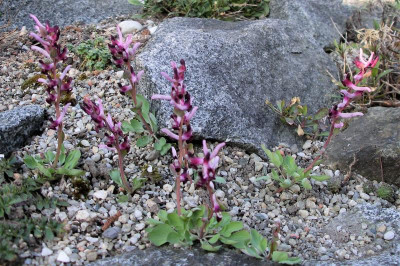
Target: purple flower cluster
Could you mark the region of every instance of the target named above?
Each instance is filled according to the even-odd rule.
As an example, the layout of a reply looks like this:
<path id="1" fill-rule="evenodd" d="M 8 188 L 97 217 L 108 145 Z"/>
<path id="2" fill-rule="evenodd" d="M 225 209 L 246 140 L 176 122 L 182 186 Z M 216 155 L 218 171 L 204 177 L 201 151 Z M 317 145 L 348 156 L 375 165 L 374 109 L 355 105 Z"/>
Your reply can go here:
<path id="1" fill-rule="evenodd" d="M 225 143 L 218 144 L 213 152 L 208 150 L 206 140 L 203 140 L 203 146 L 204 158 L 195 158 L 192 151 L 188 146 L 186 142 L 190 140 L 193 134 L 190 121 L 197 111 L 198 107 L 192 105 L 192 99 L 190 95 L 186 90 L 186 86 L 184 80 L 186 68 L 185 61 L 181 59 L 179 68 L 175 62 L 171 62 L 174 75 L 172 79 L 165 71 L 161 73 L 167 80 L 171 82 L 172 86 L 170 95 L 161 95 L 157 94 L 152 96 L 152 99 L 168 100 L 175 110 L 171 116 L 172 120 L 172 128 L 175 133 L 165 128 L 160 130 L 173 139 L 178 141 L 180 152 L 179 157 L 174 147 L 172 147 L 172 153 L 174 160 L 171 166 L 171 171 L 177 176 L 177 182 L 185 182 L 190 179 L 188 168 L 192 167 L 196 169 L 200 166 L 202 167 L 197 185 L 206 188 L 209 193 L 210 200 L 212 204 L 212 211 L 215 213 L 218 220 L 222 219 L 221 208 L 214 193 L 214 187 L 215 173 L 219 160 L 218 153 Z"/>
<path id="2" fill-rule="evenodd" d="M 359 60 L 357 58 L 354 62 L 356 66 L 359 70 L 358 74 L 354 76 L 354 84 L 350 79 L 350 75 L 347 75 L 345 79 L 342 82 L 344 86 L 348 88 L 347 90 L 341 90 L 341 92 L 344 96 L 342 102 L 337 105 L 335 105 L 330 109 L 329 116 L 333 124 L 334 128 L 342 128 L 344 124 L 340 122 L 340 118 L 350 118 L 364 115 L 361 112 L 345 113 L 342 112 L 349 104 L 352 100 L 360 96 L 365 92 L 371 92 L 371 89 L 368 87 L 359 87 L 356 85 L 366 77 L 371 76 L 371 70 L 378 62 L 379 58 L 372 52 L 368 60 L 364 59 L 362 48 L 360 50 Z"/>
<path id="3" fill-rule="evenodd" d="M 192 129 L 190 123 L 191 118 L 192 118 L 199 107 L 192 107 L 192 99 L 190 95 L 186 90 L 186 85 L 183 83 L 184 79 L 184 74 L 186 70 L 185 61 L 182 59 L 180 62 L 181 66 L 178 68 L 175 62 L 171 62 L 174 74 L 174 78 L 171 78 L 167 73 L 163 72 L 161 73 L 167 80 L 171 82 L 172 86 L 170 95 L 162 95 L 156 94 L 152 96 L 152 99 L 168 100 L 174 107 L 174 112 L 171 116 L 172 120 L 172 128 L 177 132 L 183 125 L 181 140 L 186 141 L 190 140 L 192 136 Z M 161 130 L 161 131 L 173 139 L 179 140 L 179 135 L 170 131 L 169 129 L 165 128 Z"/>
<path id="4" fill-rule="evenodd" d="M 108 46 L 113 59 L 116 66 L 121 68 L 125 65 L 130 73 L 130 85 L 123 85 L 119 83 L 120 90 L 121 94 L 124 94 L 132 89 L 132 84 L 138 83 L 140 79 L 144 72 L 145 71 L 139 71 L 138 74 L 135 74 L 134 70 L 130 63 L 131 58 L 135 55 L 136 51 L 141 44 L 138 42 L 133 45 L 133 47 L 130 47 L 132 43 L 132 36 L 133 35 L 129 34 L 124 41 L 119 25 L 118 27 L 117 25 L 118 39 L 111 35 L 111 42 Z"/>
<path id="5" fill-rule="evenodd" d="M 212 152 L 208 149 L 207 145 L 206 140 L 203 140 L 203 148 L 204 158 L 190 158 L 190 164 L 195 167 L 202 165 L 202 172 L 199 172 L 199 179 L 197 185 L 202 186 L 207 188 L 207 190 L 212 191 L 211 199 L 213 204 L 213 210 L 217 215 L 218 218 L 221 210 L 219 204 L 216 199 L 214 192 L 214 186 L 213 182 L 215 179 L 215 172 L 219 162 L 219 156 L 217 156 L 221 148 L 225 146 L 225 143 L 218 144 Z"/>
<path id="6" fill-rule="evenodd" d="M 100 145 L 100 148 L 106 148 L 113 151 L 120 151 L 128 153 L 130 149 L 130 146 L 128 136 L 124 135 L 121 129 L 121 122 L 116 123 L 114 119 L 109 115 L 108 115 L 106 119 L 104 112 L 101 99 L 98 99 L 97 104 L 93 103 L 89 98 L 85 97 L 81 106 L 81 107 L 87 114 L 91 116 L 92 119 L 96 124 L 95 130 L 98 132 L 100 128 L 106 127 L 112 134 L 105 133 L 108 139 L 105 145 Z M 120 136 L 123 140 L 123 141 L 120 145 L 119 140 Z"/>
<path id="7" fill-rule="evenodd" d="M 57 62 L 64 61 L 67 59 L 67 48 L 65 47 L 61 50 L 61 46 L 57 43 L 60 35 L 60 30 L 58 26 L 51 27 L 47 21 L 45 26 L 38 20 L 36 16 L 30 15 L 32 19 L 36 22 L 35 28 L 38 32 L 36 33 L 31 32 L 30 35 L 44 47 L 42 48 L 33 44 L 31 49 L 40 53 L 46 58 L 43 60 L 39 60 L 42 69 L 42 73 L 46 75 L 48 79 L 38 79 L 38 81 L 46 85 L 47 85 L 47 91 L 49 95 L 46 101 L 49 103 L 55 102 L 57 98 L 57 87 L 59 86 L 61 91 L 71 92 L 73 83 L 72 78 L 66 76 L 71 66 L 67 66 L 58 78 L 56 75 Z"/>
<path id="8" fill-rule="evenodd" d="M 31 14 L 30 16 L 36 23 L 35 28 L 38 33 L 31 32 L 30 35 L 32 37 L 41 44 L 43 48 L 35 45 L 31 47 L 32 50 L 40 53 L 46 58 L 43 60 L 38 60 L 42 69 L 42 73 L 46 75 L 47 79 L 41 78 L 37 81 L 47 86 L 48 96 L 46 100 L 49 104 L 54 103 L 56 104 L 57 114 L 57 119 L 55 120 L 51 119 L 52 123 L 50 127 L 52 129 L 56 129 L 60 125 L 69 105 L 64 106 L 63 111 L 58 112 L 61 93 L 69 94 L 72 92 L 73 78 L 66 76 L 71 67 L 69 64 L 57 78 L 57 64 L 60 62 L 64 62 L 67 58 L 67 47 L 61 48 L 58 42 L 60 34 L 60 30 L 58 26 L 51 27 L 47 21 L 45 26 L 39 21 L 37 17 Z"/>

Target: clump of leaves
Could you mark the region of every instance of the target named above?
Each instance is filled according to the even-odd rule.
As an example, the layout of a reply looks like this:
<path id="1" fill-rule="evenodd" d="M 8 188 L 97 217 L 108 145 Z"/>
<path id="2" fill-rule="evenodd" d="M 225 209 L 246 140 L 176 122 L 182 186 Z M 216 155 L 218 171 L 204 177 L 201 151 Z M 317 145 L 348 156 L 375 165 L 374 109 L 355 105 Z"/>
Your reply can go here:
<path id="1" fill-rule="evenodd" d="M 363 189 L 364 193 L 369 194 L 375 191 L 375 188 L 372 182 L 367 182 L 363 185 Z"/>
<path id="2" fill-rule="evenodd" d="M 98 37 L 93 40 L 88 40 L 81 43 L 76 47 L 70 44 L 67 46 L 69 50 L 78 55 L 81 61 L 79 69 L 84 70 L 102 70 L 107 68 L 111 63 L 111 55 L 103 37 Z"/>
<path id="3" fill-rule="evenodd" d="M 269 4 L 270 0 L 252 0 L 248 1 L 240 0 L 220 0 L 216 1 L 208 0 L 189 0 L 171 1 L 149 0 L 145 0 L 143 4 L 140 0 L 128 0 L 130 4 L 143 6 L 144 16 L 169 17 L 177 17 L 175 16 L 189 17 L 212 18 L 224 20 L 238 20 L 257 19 L 267 17 L 269 14 Z"/>
<path id="4" fill-rule="evenodd" d="M 0 243 L 0 261 L 4 260 L 5 261 L 11 262 L 16 260 L 17 256 L 16 254 L 16 250 L 10 247 L 10 243 L 5 239 L 2 239 Z"/>
<path id="5" fill-rule="evenodd" d="M 13 175 L 14 166 L 16 162 L 16 158 L 14 157 L 12 157 L 8 159 L 4 159 L 0 158 L 0 183 L 1 185 L 4 181 L 6 177 L 11 178 Z"/>
<path id="6" fill-rule="evenodd" d="M 38 156 L 32 157 L 34 156 L 27 155 L 24 159 L 25 164 L 31 169 L 36 169 L 44 176 L 50 181 L 56 180 L 63 175 L 70 176 L 80 176 L 86 173 L 82 170 L 74 168 L 76 167 L 81 156 L 80 150 L 73 150 L 66 154 L 64 146 L 62 145 L 58 162 L 56 169 L 52 168 L 53 163 L 55 158 L 55 153 L 52 151 L 48 151 L 44 153 L 44 158 Z"/>
<path id="7" fill-rule="evenodd" d="M 384 183 L 382 183 L 376 191 L 377 196 L 383 199 L 393 203 L 395 200 L 395 192 L 393 188 L 389 185 Z"/>
<path id="8" fill-rule="evenodd" d="M 294 97 L 289 104 L 286 104 L 284 100 L 280 100 L 276 102 L 276 107 L 267 99 L 266 102 L 267 106 L 271 108 L 274 112 L 278 114 L 282 122 L 296 128 L 296 133 L 300 136 L 306 135 L 314 138 L 322 136 L 328 136 L 329 132 L 326 126 L 322 121 L 323 118 L 327 116 L 329 112 L 329 108 L 323 108 L 318 111 L 315 115 L 308 115 L 308 109 L 307 105 L 301 105 L 301 101 L 299 97 Z"/>
<path id="9" fill-rule="evenodd" d="M 330 177 L 326 175 L 310 175 L 311 169 L 306 171 L 302 168 L 297 165 L 294 158 L 289 155 L 283 156 L 279 150 L 273 152 L 266 148 L 263 144 L 262 148 L 267 155 L 270 162 L 274 165 L 275 169 L 272 169 L 269 175 L 260 177 L 256 180 L 267 180 L 272 179 L 278 182 L 281 188 L 281 190 L 286 189 L 297 183 L 301 184 L 302 187 L 308 190 L 313 188 L 312 187 L 309 179 L 311 178 L 317 181 L 324 181 L 329 179 Z"/>
<path id="10" fill-rule="evenodd" d="M 167 243 L 172 244 L 178 244 L 182 246 L 191 246 L 199 242 L 203 250 L 214 252 L 218 251 L 224 244 L 240 250 L 246 254 L 260 259 L 271 257 L 273 261 L 289 264 L 296 264 L 302 261 L 298 258 L 289 258 L 287 252 L 279 252 L 270 256 L 271 250 L 275 253 L 274 248 L 275 242 L 268 243 L 267 239 L 262 236 L 255 230 L 248 231 L 243 229 L 243 223 L 238 221 L 232 221 L 231 216 L 227 213 L 222 213 L 222 218 L 219 222 L 214 216 L 209 220 L 210 209 L 203 205 L 188 211 L 182 209 L 180 216 L 176 211 L 169 213 L 162 209 L 158 214 L 159 220 L 149 219 L 146 221 L 152 226 L 146 229 L 149 239 L 154 245 L 159 246 Z"/>

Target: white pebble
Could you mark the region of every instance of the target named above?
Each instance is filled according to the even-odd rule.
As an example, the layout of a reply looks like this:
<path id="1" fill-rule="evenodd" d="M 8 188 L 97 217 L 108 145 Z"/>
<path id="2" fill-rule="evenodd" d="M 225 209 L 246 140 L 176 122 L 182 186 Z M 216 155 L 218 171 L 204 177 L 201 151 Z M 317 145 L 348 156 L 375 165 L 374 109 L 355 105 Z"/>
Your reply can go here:
<path id="1" fill-rule="evenodd" d="M 89 219 L 90 215 L 90 213 L 86 210 L 79 210 L 77 213 L 75 218 L 77 219 L 75 220 L 85 221 Z"/>
<path id="2" fill-rule="evenodd" d="M 108 194 L 108 192 L 104 190 L 98 190 L 100 191 L 96 191 L 93 195 L 93 196 L 95 199 L 104 200 L 107 198 Z"/>
<path id="3" fill-rule="evenodd" d="M 57 258 L 57 261 L 64 262 L 64 263 L 68 263 L 70 262 L 70 258 L 69 257 L 64 251 L 59 251 Z"/>
<path id="4" fill-rule="evenodd" d="M 43 247 L 43 248 L 41 252 L 41 256 L 48 256 L 54 253 L 53 252 L 53 251 L 45 246 L 44 244 Z"/>
<path id="5" fill-rule="evenodd" d="M 121 29 L 121 31 L 123 35 L 135 32 L 141 30 L 143 27 L 139 22 L 131 20 L 127 20 L 120 23 L 118 25 Z"/>
<path id="6" fill-rule="evenodd" d="M 396 234 L 392 231 L 389 231 L 384 234 L 384 239 L 389 241 L 393 239 L 394 239 L 395 235 Z"/>
<path id="7" fill-rule="evenodd" d="M 361 198 L 365 200 L 369 200 L 370 198 L 370 196 L 368 194 L 361 192 L 360 195 Z"/>
<path id="8" fill-rule="evenodd" d="M 174 190 L 173 189 L 172 185 L 168 184 L 164 184 L 163 186 L 163 190 L 169 194 L 170 193 Z"/>
<path id="9" fill-rule="evenodd" d="M 135 230 L 140 231 L 144 229 L 145 225 L 145 223 L 140 223 L 135 225 Z"/>

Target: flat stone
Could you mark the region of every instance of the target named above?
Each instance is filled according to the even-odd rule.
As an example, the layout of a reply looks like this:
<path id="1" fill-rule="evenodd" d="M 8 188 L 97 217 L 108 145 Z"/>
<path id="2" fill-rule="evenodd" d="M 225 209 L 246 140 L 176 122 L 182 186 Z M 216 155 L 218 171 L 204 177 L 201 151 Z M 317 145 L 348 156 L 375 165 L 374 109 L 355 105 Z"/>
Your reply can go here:
<path id="1" fill-rule="evenodd" d="M 371 180 L 377 180 L 379 183 L 382 179 L 387 183 L 400 186 L 399 164 L 400 158 L 400 108 L 368 107 L 368 112 L 363 116 L 358 118 L 354 118 L 349 121 L 349 127 L 333 138 L 326 152 L 326 163 L 333 168 L 338 168 L 344 172 L 348 171 L 349 164 L 353 161 L 355 155 L 356 161 L 351 170 Z"/>
<path id="2" fill-rule="evenodd" d="M 41 252 L 41 256 L 48 256 L 53 254 L 53 250 L 50 249 L 45 246 L 44 246 Z"/>
<path id="3" fill-rule="evenodd" d="M 29 106 L 17 107 L 9 111 L 5 111 L 0 113 L 0 154 L 4 154 L 7 156 L 12 152 L 22 147 L 34 136 L 39 134 L 43 131 L 42 127 L 45 120 L 45 110 L 41 107 L 37 105 L 27 105 Z"/>
<path id="4" fill-rule="evenodd" d="M 107 229 L 103 232 L 103 237 L 110 238 L 108 239 L 113 239 L 117 238 L 119 233 L 120 233 L 121 229 L 118 227 L 111 227 Z"/>
<path id="5" fill-rule="evenodd" d="M 247 266 L 254 265 L 264 265 L 268 266 L 277 265 L 270 261 L 260 260 L 230 249 L 222 249 L 218 252 L 207 252 L 195 247 L 191 248 L 176 248 L 169 246 L 165 246 L 161 247 L 154 247 L 143 249 L 145 250 L 136 249 L 131 252 L 128 252 L 122 255 L 102 259 L 90 264 L 91 266 L 125 265 L 200 265 L 210 266 L 235 265 Z M 200 257 L 202 261 L 198 261 Z"/>

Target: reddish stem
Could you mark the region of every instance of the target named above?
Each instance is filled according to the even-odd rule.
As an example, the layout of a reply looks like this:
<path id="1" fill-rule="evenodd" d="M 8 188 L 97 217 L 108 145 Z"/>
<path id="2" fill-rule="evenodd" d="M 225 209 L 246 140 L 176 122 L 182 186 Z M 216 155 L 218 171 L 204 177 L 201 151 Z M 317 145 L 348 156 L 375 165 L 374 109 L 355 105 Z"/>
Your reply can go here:
<path id="1" fill-rule="evenodd" d="M 183 116 L 180 123 L 179 132 L 179 137 L 178 142 L 179 152 L 178 161 L 182 169 L 182 165 L 183 153 L 184 151 L 182 138 L 183 124 L 184 118 Z M 176 189 L 177 205 L 177 209 L 178 215 L 181 215 L 181 206 L 180 183 L 180 172 L 178 172 L 176 178 Z"/>
<path id="2" fill-rule="evenodd" d="M 115 147 L 117 151 L 118 155 L 118 158 L 119 168 L 121 180 L 126 190 L 130 193 L 132 193 L 132 190 L 125 176 L 123 166 L 123 156 L 119 146 L 119 136 L 116 134 L 114 134 L 115 138 Z"/>
<path id="3" fill-rule="evenodd" d="M 62 143 L 63 141 L 62 137 L 63 132 L 62 129 L 63 125 L 62 122 L 58 125 L 57 132 L 57 148 L 55 158 L 52 167 L 56 168 L 58 163 L 61 150 Z M 60 111 L 61 91 L 61 82 L 63 81 L 59 81 L 57 85 L 57 97 L 55 102 L 56 118 L 57 120 L 60 115 Z M 53 60 L 54 63 L 53 70 L 53 79 L 57 79 L 57 63 L 58 63 L 56 59 Z"/>
<path id="4" fill-rule="evenodd" d="M 145 120 L 143 116 L 140 108 L 138 108 L 137 111 L 136 111 L 140 119 L 148 132 L 154 137 L 155 137 L 155 135 L 150 126 Z M 132 81 L 129 77 L 129 81 L 131 85 L 132 89 L 131 93 L 130 93 L 134 103 L 135 107 L 137 107 L 137 98 L 136 100 L 137 93 L 136 88 L 136 84 L 132 82 Z M 130 60 L 127 61 L 126 66 L 132 76 L 132 74 L 130 68 Z"/>

